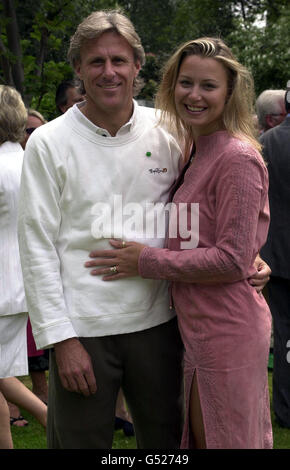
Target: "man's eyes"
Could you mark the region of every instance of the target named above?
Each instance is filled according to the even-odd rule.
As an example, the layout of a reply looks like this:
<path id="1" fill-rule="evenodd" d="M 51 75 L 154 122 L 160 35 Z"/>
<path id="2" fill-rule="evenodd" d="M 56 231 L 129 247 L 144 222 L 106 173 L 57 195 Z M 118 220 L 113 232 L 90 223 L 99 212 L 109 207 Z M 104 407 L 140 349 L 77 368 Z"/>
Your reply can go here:
<path id="1" fill-rule="evenodd" d="M 120 57 L 115 57 L 117 58 L 114 58 L 110 61 L 114 64 L 118 64 L 125 63 L 126 61 L 125 59 Z M 92 64 L 96 64 L 100 65 L 105 63 L 105 60 L 101 58 L 96 58 L 91 61 Z"/>

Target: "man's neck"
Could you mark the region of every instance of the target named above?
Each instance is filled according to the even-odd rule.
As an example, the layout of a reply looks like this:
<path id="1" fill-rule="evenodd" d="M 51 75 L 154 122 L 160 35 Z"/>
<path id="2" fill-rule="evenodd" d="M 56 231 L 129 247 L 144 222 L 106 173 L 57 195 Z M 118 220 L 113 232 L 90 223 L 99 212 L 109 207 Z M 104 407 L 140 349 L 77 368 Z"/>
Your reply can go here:
<path id="1" fill-rule="evenodd" d="M 87 101 L 84 105 L 79 108 L 82 113 L 94 124 L 99 127 L 108 131 L 110 135 L 114 137 L 122 126 L 126 124 L 130 119 L 133 113 L 134 105 L 133 107 L 133 102 L 130 108 L 114 112 L 113 113 L 111 109 L 109 112 L 98 113 L 88 105 Z"/>

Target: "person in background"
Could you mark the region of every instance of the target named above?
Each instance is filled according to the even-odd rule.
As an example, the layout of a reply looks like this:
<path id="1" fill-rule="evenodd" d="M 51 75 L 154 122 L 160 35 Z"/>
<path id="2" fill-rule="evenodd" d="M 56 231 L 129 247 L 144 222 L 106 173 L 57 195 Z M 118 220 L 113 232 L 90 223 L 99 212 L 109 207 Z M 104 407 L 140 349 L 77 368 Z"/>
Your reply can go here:
<path id="1" fill-rule="evenodd" d="M 28 114 L 26 127 L 25 132 L 25 136 L 21 144 L 24 150 L 28 139 L 34 130 L 47 122 L 43 115 L 36 110 L 32 109 L 33 108 L 28 108 L 27 112 Z"/>
<path id="2" fill-rule="evenodd" d="M 185 154 L 188 160 L 173 190 L 172 209 L 170 215 L 167 248 L 154 247 L 135 242 L 111 240 L 112 250 L 95 250 L 89 255 L 94 259 L 85 263 L 88 268 L 99 266 L 90 272 L 99 280 L 101 275 L 106 286 L 139 275 L 145 279 L 172 281 L 171 293 L 185 350 L 184 361 L 186 412 L 181 448 L 235 449 L 272 448 L 272 438 L 267 369 L 271 328 L 271 315 L 264 297 L 258 294 L 248 281 L 255 270 L 252 264 L 266 240 L 269 221 L 267 169 L 259 152 L 260 145 L 255 136 L 253 117 L 254 88 L 250 73 L 239 63 L 222 40 L 215 38 L 201 38 L 185 43 L 175 52 L 166 65 L 155 105 L 161 110 L 161 123 L 169 122 L 172 130 L 185 137 Z M 187 216 L 196 210 L 198 205 L 197 218 L 190 223 Z"/>
<path id="3" fill-rule="evenodd" d="M 45 427 L 47 406 L 15 377 L 27 375 L 28 369 L 26 324 L 28 316 L 21 269 L 17 236 L 17 216 L 20 180 L 23 158 L 23 150 L 21 146 L 25 131 L 27 119 L 27 111 L 19 93 L 12 87 L 0 85 L 0 237 L 1 241 L 0 246 L 0 346 L 1 350 L 0 373 L 0 448 L 13 448 L 13 443 L 10 428 L 10 415 L 7 400 L 30 411 Z M 18 420 L 24 419 L 19 415 Z"/>
<path id="4" fill-rule="evenodd" d="M 84 97 L 82 93 L 79 85 L 76 80 L 67 80 L 60 83 L 57 88 L 56 93 L 55 100 L 56 106 L 60 114 L 64 114 L 67 110 L 75 104 L 83 101 Z"/>
<path id="5" fill-rule="evenodd" d="M 290 346 L 290 269 L 289 265 L 290 253 L 290 221 L 289 216 L 290 196 L 290 89 L 289 87 L 284 104 L 284 110 L 287 115 L 284 121 L 261 135 L 260 139 L 263 155 L 266 161 L 269 174 L 270 225 L 267 241 L 260 253 L 270 266 L 272 271 L 268 285 L 267 283 L 268 300 L 273 319 L 273 407 L 276 420 L 281 427 L 290 428 L 290 356 L 289 352 Z"/>
<path id="6" fill-rule="evenodd" d="M 278 125 L 285 119 L 286 115 L 284 101 L 285 90 L 275 90 L 270 89 L 262 92 L 259 96 L 256 101 L 256 109 L 260 133 L 262 133 Z"/>

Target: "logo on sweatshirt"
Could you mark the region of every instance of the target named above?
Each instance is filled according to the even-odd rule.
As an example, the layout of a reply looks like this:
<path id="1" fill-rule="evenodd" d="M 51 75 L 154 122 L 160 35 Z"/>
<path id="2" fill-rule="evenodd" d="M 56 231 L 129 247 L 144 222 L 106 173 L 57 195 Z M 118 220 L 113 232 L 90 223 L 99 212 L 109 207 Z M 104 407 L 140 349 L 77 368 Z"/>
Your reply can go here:
<path id="1" fill-rule="evenodd" d="M 149 169 L 149 172 L 152 174 L 154 174 L 167 173 L 168 169 L 167 171 L 167 168 L 158 168 L 152 169 L 153 168 Z"/>

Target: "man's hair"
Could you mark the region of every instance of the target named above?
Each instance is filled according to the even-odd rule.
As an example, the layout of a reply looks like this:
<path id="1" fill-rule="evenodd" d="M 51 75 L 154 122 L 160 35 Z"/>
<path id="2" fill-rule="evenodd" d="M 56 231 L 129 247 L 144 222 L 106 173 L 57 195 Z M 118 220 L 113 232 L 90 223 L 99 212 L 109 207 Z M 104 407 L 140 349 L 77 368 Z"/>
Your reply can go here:
<path id="1" fill-rule="evenodd" d="M 27 111 L 20 94 L 15 88 L 4 85 L 0 85 L 0 145 L 7 141 L 21 143 L 24 137 L 27 119 Z"/>
<path id="2" fill-rule="evenodd" d="M 145 62 L 145 53 L 140 38 L 135 29 L 131 21 L 119 10 L 105 10 L 94 12 L 85 19 L 83 21 L 78 27 L 75 33 L 71 38 L 68 54 L 68 58 L 73 68 L 81 61 L 81 49 L 86 41 L 100 37 L 104 32 L 115 32 L 122 36 L 129 44 L 132 48 L 135 62 L 139 61 L 142 68 Z M 138 77 L 134 80 L 134 89 L 135 95 L 138 93 L 143 85 L 143 81 Z"/>
<path id="3" fill-rule="evenodd" d="M 169 121 L 169 125 L 172 132 L 177 132 L 180 137 L 185 136 L 186 146 L 186 156 L 193 142 L 193 136 L 191 127 L 180 118 L 177 112 L 175 101 L 175 89 L 181 65 L 185 58 L 192 55 L 197 55 L 202 57 L 214 59 L 223 65 L 227 73 L 228 79 L 228 93 L 222 117 L 224 126 L 227 131 L 233 135 L 248 141 L 256 148 L 260 150 L 261 146 L 257 140 L 257 132 L 255 128 L 253 120 L 254 108 L 254 86 L 252 77 L 249 71 L 237 61 L 230 49 L 221 39 L 217 38 L 204 37 L 196 40 L 192 40 L 184 44 L 174 53 L 165 66 L 163 72 L 163 77 L 156 98 L 156 107 L 161 109 L 161 121 L 165 123 Z"/>
<path id="4" fill-rule="evenodd" d="M 79 82 L 73 79 L 71 80 L 66 80 L 60 83 L 57 88 L 55 98 L 55 102 L 57 109 L 61 112 L 62 112 L 60 107 L 66 105 L 67 103 L 67 97 L 66 93 L 68 89 L 73 88 L 79 89 Z"/>
<path id="5" fill-rule="evenodd" d="M 41 113 L 34 109 L 30 108 L 27 109 L 28 116 L 32 116 L 38 118 L 42 123 L 43 124 L 47 123 L 46 119 L 44 117 Z"/>
<path id="6" fill-rule="evenodd" d="M 256 101 L 256 110 L 259 124 L 264 130 L 267 126 L 266 116 L 277 113 L 281 113 L 281 104 L 280 106 L 281 101 L 284 102 L 285 96 L 285 90 L 279 89 L 269 89 L 262 92 L 259 96 Z"/>

